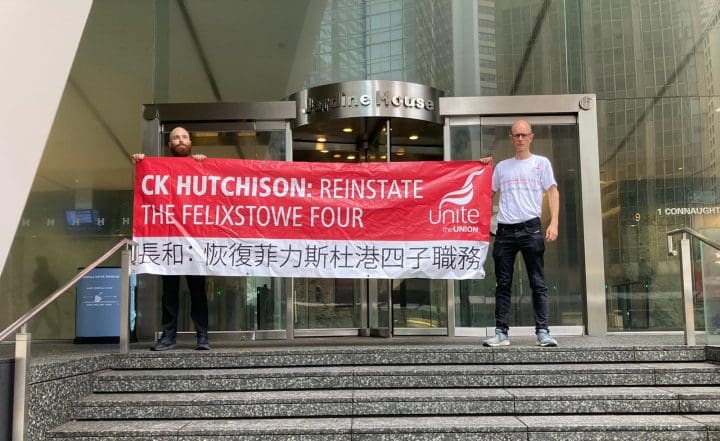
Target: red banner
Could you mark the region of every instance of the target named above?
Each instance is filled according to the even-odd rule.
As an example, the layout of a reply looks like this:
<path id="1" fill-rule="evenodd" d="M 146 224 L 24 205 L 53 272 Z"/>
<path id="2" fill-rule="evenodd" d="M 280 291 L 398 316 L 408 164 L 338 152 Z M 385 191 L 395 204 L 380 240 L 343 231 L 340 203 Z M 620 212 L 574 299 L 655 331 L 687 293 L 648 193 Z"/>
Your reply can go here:
<path id="1" fill-rule="evenodd" d="M 136 242 L 135 263 L 137 273 L 252 276 L 352 278 L 407 278 L 414 277 L 455 279 L 482 278 L 489 237 L 491 205 L 491 166 L 475 162 L 418 162 L 350 164 L 210 159 L 198 162 L 191 158 L 146 158 L 136 165 L 133 235 Z"/>

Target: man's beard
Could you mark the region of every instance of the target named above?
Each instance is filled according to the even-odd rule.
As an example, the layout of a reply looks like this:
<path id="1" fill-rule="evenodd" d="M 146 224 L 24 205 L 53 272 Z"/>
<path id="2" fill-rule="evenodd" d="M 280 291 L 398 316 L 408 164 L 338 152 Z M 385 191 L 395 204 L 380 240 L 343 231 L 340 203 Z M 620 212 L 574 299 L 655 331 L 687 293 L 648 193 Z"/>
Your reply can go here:
<path id="1" fill-rule="evenodd" d="M 180 143 L 182 144 L 179 144 L 173 148 L 171 148 L 171 152 L 173 156 L 182 157 L 190 156 L 190 147 L 189 145 Z"/>

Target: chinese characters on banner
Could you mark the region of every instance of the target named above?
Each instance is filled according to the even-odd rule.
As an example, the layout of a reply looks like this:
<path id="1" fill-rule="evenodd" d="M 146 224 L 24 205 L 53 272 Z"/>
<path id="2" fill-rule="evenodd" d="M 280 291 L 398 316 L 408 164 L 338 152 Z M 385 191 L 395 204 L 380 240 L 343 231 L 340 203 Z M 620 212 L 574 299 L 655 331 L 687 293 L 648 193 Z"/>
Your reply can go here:
<path id="1" fill-rule="evenodd" d="M 135 241 L 135 267 L 136 273 L 335 278 L 408 278 L 467 279 L 484 277 L 483 267 L 488 247 L 491 206 L 491 166 L 475 162 L 418 162 L 343 164 L 213 159 L 198 162 L 190 158 L 146 158 L 136 165 L 133 234 Z"/>

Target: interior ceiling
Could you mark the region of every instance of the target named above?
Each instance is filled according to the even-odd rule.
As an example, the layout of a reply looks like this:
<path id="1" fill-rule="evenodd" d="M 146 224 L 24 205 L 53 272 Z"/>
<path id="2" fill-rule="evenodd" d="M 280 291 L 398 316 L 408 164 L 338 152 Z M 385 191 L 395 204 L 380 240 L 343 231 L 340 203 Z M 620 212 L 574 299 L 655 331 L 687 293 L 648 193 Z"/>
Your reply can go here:
<path id="1" fill-rule="evenodd" d="M 230 102 L 279 100 L 305 87 L 305 78 L 314 65 L 313 51 L 327 0 L 204 0 L 130 1 L 95 0 L 59 108 L 32 191 L 72 190 L 77 189 L 127 190 L 132 188 L 131 154 L 141 150 L 141 113 L 143 104 L 158 102 Z M 545 16 L 546 7 L 537 15 L 533 36 L 540 32 Z M 402 120 L 394 125 L 394 135 L 415 129 L 404 130 Z M 531 51 L 535 41 L 534 37 L 528 41 L 525 56 Z"/>
<path id="2" fill-rule="evenodd" d="M 169 69 L 173 69 L 176 63 L 182 64 L 190 58 L 195 58 L 196 68 L 200 68 L 208 86 L 216 84 L 216 88 L 210 101 L 249 101 L 282 99 L 292 91 L 288 87 L 302 87 L 302 84 L 290 85 L 290 76 L 296 57 L 311 58 L 312 53 L 298 54 L 307 13 L 311 12 L 308 22 L 317 24 L 305 34 L 313 36 L 310 46 L 312 50 L 320 18 L 314 9 L 309 8 L 310 0 L 283 0 L 270 3 L 266 0 L 216 0 L 211 3 L 203 0 L 178 0 L 171 3 L 168 18 L 169 38 L 172 45 L 174 35 L 180 28 L 186 32 L 176 36 L 184 42 L 179 51 L 170 46 Z M 268 7 L 269 3 L 276 7 Z"/>
<path id="3" fill-rule="evenodd" d="M 77 189 L 126 190 L 132 188 L 131 154 L 141 150 L 141 113 L 143 104 L 158 102 L 272 101 L 279 100 L 301 88 L 310 63 L 316 35 L 325 5 L 325 0 L 274 0 L 269 8 L 267 0 L 172 0 L 165 2 L 95 0 L 93 4 L 34 184 L 33 191 L 73 190 Z"/>
<path id="4" fill-rule="evenodd" d="M 382 132 L 386 126 L 387 118 L 373 117 L 366 118 L 356 118 L 340 119 L 320 122 L 298 127 L 293 130 L 293 139 L 299 141 L 316 142 L 319 137 L 323 137 L 329 142 L 361 145 L 364 141 L 373 142 L 379 136 L 386 136 Z M 403 144 L 409 144 L 419 146 L 443 146 L 443 124 L 426 122 L 418 120 L 401 118 L 391 118 L 391 141 L 392 145 Z M 418 137 L 413 140 L 408 139 L 412 134 Z M 343 129 L 353 129 L 348 133 Z"/>

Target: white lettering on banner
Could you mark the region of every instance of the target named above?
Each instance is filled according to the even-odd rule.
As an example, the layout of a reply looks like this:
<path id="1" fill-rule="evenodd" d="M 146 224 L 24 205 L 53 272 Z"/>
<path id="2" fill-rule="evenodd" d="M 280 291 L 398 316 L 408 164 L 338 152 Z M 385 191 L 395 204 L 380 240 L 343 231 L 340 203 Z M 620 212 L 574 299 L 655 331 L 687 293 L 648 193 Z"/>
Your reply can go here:
<path id="1" fill-rule="evenodd" d="M 174 204 L 160 205 L 156 206 L 148 204 L 143 204 L 141 207 L 143 211 L 144 224 L 175 224 L 174 213 Z"/>
<path id="2" fill-rule="evenodd" d="M 713 207 L 668 207 L 664 209 L 657 208 L 657 215 L 701 215 L 716 214 L 720 214 L 720 207 L 715 206 Z"/>
<path id="3" fill-rule="evenodd" d="M 310 226 L 315 227 L 319 222 L 323 227 L 328 228 L 336 226 L 343 228 L 364 228 L 362 220 L 363 210 L 358 207 L 322 207 L 312 206 L 310 212 Z"/>
<path id="4" fill-rule="evenodd" d="M 461 207 L 457 209 L 446 209 L 437 211 L 436 217 L 433 217 L 433 210 L 429 210 L 429 223 L 434 224 L 460 223 L 467 224 L 469 223 L 474 224 L 478 223 L 481 215 L 478 209 L 468 209 L 464 207 Z"/>
<path id="5" fill-rule="evenodd" d="M 324 178 L 320 180 L 320 197 L 334 199 L 422 199 L 422 180 L 386 180 L 382 179 L 378 180 L 374 179 L 361 180 L 351 179 L 330 179 Z"/>
<path id="6" fill-rule="evenodd" d="M 288 207 L 278 206 L 254 206 L 250 205 L 220 206 L 215 206 L 184 204 L 182 208 L 182 224 L 229 226 L 271 226 L 298 227 L 302 226 L 302 208 L 297 206 Z"/>
<path id="7" fill-rule="evenodd" d="M 216 196 L 221 194 L 225 196 L 248 197 L 307 197 L 307 185 L 305 178 L 292 178 L 288 179 L 281 177 L 276 178 L 266 177 L 241 177 L 237 176 L 225 177 L 206 175 L 197 175 L 189 176 L 177 176 L 176 195 L 181 196 Z"/>
<path id="8" fill-rule="evenodd" d="M 143 193 L 147 195 L 167 195 L 168 193 L 165 184 L 169 177 L 170 176 L 145 175 L 141 182 L 141 188 Z M 154 182 L 154 189 L 150 189 L 153 187 L 149 187 L 151 181 Z"/>
<path id="9" fill-rule="evenodd" d="M 473 161 L 382 164 L 360 164 L 284 163 L 277 161 L 236 160 L 209 158 L 200 163 L 184 158 L 148 158 L 136 165 L 133 237 L 138 244 L 134 249 L 137 273 L 168 274 L 240 275 L 261 277 L 400 278 L 474 279 L 484 277 L 483 265 L 488 247 L 491 200 L 491 167 Z"/>
<path id="10" fill-rule="evenodd" d="M 476 226 L 464 225 L 453 225 L 451 226 L 443 226 L 442 230 L 446 233 L 465 233 L 470 232 L 475 233 L 479 233 L 480 229 Z"/>
<path id="11" fill-rule="evenodd" d="M 285 227 L 302 227 L 303 208 L 299 206 L 256 206 L 252 205 L 216 206 L 197 204 L 182 204 L 181 209 L 181 225 L 191 225 Z M 328 207 L 310 206 L 309 226 L 321 226 L 328 228 L 335 227 L 360 229 L 365 228 L 363 221 L 363 209 L 359 207 Z M 148 225 L 175 224 L 174 209 L 174 204 L 160 205 L 156 206 L 147 204 L 140 205 L 143 211 L 143 222 Z"/>

